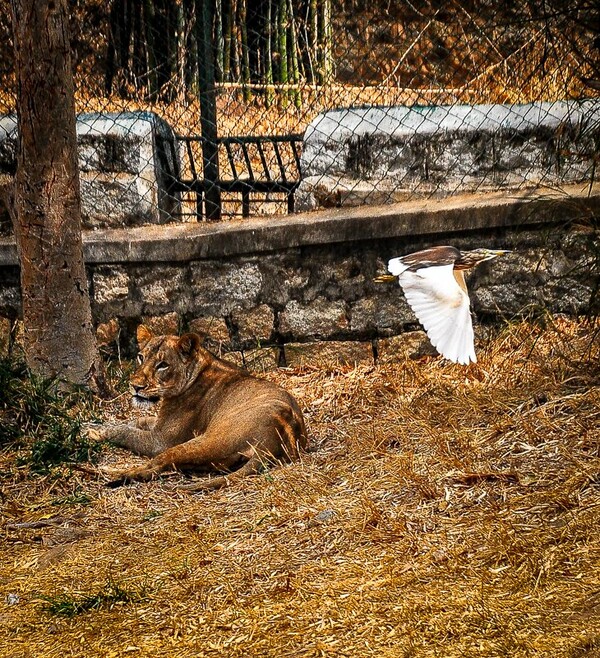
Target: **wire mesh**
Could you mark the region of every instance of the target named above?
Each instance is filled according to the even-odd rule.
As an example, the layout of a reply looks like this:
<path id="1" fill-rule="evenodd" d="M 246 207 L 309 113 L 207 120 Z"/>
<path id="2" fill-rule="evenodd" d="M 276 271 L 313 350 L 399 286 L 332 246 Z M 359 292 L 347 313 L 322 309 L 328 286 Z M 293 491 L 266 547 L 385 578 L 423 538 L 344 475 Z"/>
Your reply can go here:
<path id="1" fill-rule="evenodd" d="M 289 185 L 295 190 L 301 176 L 310 177 L 314 188 L 325 187 L 323 206 L 355 202 L 379 202 L 499 185 L 498 167 L 482 168 L 476 182 L 460 169 L 470 158 L 480 164 L 493 155 L 496 144 L 460 124 L 461 108 L 475 108 L 491 121 L 502 121 L 493 106 L 543 103 L 535 108 L 550 119 L 551 128 L 544 136 L 562 162 L 579 167 L 579 178 L 594 177 L 598 140 L 597 118 L 582 140 L 580 134 L 556 147 L 556 102 L 597 97 L 600 86 L 600 13 L 592 0 L 499 3 L 492 0 L 427 0 L 420 2 L 373 0 L 145 0 L 70 0 L 72 56 L 78 112 L 119 117 L 122 113 L 153 112 L 171 127 L 178 166 L 167 170 L 165 194 L 177 201 L 155 221 L 185 221 L 287 212 L 295 205 L 289 201 Z M 364 123 L 333 167 L 301 171 L 299 139 L 281 142 L 270 138 L 304 135 L 322 113 L 343 108 L 380 108 L 374 129 L 365 138 Z M 429 134 L 438 135 L 420 160 L 417 148 L 424 127 L 397 120 L 418 140 L 409 140 L 415 180 L 398 175 L 398 156 L 380 122 L 394 108 L 418 108 L 435 107 L 454 122 L 451 130 L 443 120 Z M 0 6 L 0 115 L 17 113 L 9 7 Z M 542 180 L 523 169 L 540 167 L 539 159 L 548 158 L 547 147 L 534 157 L 523 157 L 531 143 L 509 137 L 522 156 L 521 173 L 509 183 L 514 187 Z M 0 185 L 9 175 L 14 151 L 1 144 L 15 139 L 0 132 Z M 98 137 L 98 150 L 132 149 L 133 135 L 120 139 Z M 165 150 L 133 148 L 131 158 L 154 157 L 158 169 Z M 467 129 L 466 148 L 448 149 L 448 135 Z M 122 194 L 126 198 L 147 164 L 138 163 Z M 378 135 L 368 155 L 375 163 L 364 162 L 364 142 Z M 86 172 L 87 189 L 107 171 Z M 345 112 L 326 115 L 345 128 Z M 317 146 L 327 157 L 331 156 L 331 140 Z M 445 184 L 446 171 L 454 171 L 455 185 Z M 310 161 L 303 154 L 302 169 L 310 169 Z M 138 202 L 160 204 L 151 196 Z"/>

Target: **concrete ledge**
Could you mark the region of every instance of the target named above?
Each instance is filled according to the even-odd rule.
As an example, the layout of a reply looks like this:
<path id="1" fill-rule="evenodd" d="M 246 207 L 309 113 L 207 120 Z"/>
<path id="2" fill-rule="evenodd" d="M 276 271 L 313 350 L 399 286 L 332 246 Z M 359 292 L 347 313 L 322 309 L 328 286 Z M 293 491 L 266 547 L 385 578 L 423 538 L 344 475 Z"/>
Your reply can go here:
<path id="1" fill-rule="evenodd" d="M 282 218 L 262 218 L 239 222 L 206 223 L 141 227 L 124 229 L 108 229 L 84 232 L 85 262 L 93 264 L 148 262 L 184 262 L 274 251 L 305 246 L 410 236 L 440 236 L 436 241 L 449 241 L 454 233 L 465 233 L 505 227 L 525 227 L 562 222 L 600 213 L 600 184 L 567 186 L 560 190 L 530 190 L 509 194 L 463 195 L 441 200 L 425 200 L 375 207 L 362 207 L 293 215 Z M 0 266 L 13 266 L 19 264 L 13 237 L 0 238 Z"/>

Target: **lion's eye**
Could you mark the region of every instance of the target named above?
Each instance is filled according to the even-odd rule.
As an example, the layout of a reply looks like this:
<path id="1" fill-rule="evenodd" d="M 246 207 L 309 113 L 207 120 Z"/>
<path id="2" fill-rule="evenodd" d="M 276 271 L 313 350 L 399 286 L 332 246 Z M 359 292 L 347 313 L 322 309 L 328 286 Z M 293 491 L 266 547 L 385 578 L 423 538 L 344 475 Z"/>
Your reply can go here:
<path id="1" fill-rule="evenodd" d="M 142 354 L 138 354 L 137 358 L 138 364 L 142 364 L 144 360 L 144 358 Z"/>
<path id="2" fill-rule="evenodd" d="M 168 369 L 169 368 L 169 364 L 163 361 L 160 361 L 156 366 L 156 371 L 164 371 Z"/>

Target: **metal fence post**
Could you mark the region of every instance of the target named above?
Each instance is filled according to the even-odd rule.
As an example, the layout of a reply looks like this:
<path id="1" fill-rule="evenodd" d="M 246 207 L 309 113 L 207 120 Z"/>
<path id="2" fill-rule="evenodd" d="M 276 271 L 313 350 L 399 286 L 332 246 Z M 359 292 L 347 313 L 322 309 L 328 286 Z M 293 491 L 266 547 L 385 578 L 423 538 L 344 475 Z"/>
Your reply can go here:
<path id="1" fill-rule="evenodd" d="M 203 174 L 205 185 L 205 195 L 206 219 L 211 220 L 217 220 L 221 218 L 221 191 L 219 185 L 219 174 L 215 74 L 212 35 L 212 28 L 215 11 L 214 0 L 196 0 L 197 36 L 199 51 L 199 71 L 201 127 L 202 132 Z"/>

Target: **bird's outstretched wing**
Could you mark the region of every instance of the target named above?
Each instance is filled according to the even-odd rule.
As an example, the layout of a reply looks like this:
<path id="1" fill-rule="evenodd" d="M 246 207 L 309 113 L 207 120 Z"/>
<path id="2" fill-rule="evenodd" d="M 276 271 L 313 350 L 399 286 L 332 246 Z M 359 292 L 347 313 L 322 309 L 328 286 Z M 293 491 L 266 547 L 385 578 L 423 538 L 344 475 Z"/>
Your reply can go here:
<path id="1" fill-rule="evenodd" d="M 470 311 L 470 301 L 468 295 L 456 280 L 453 271 L 453 264 L 432 266 L 414 270 L 409 269 L 403 264 L 390 261 L 389 268 L 392 273 L 398 272 L 398 279 L 408 302 L 418 319 L 425 329 L 431 342 L 441 355 L 452 361 L 467 365 L 469 361 L 476 362 L 474 347 L 474 335 Z"/>

